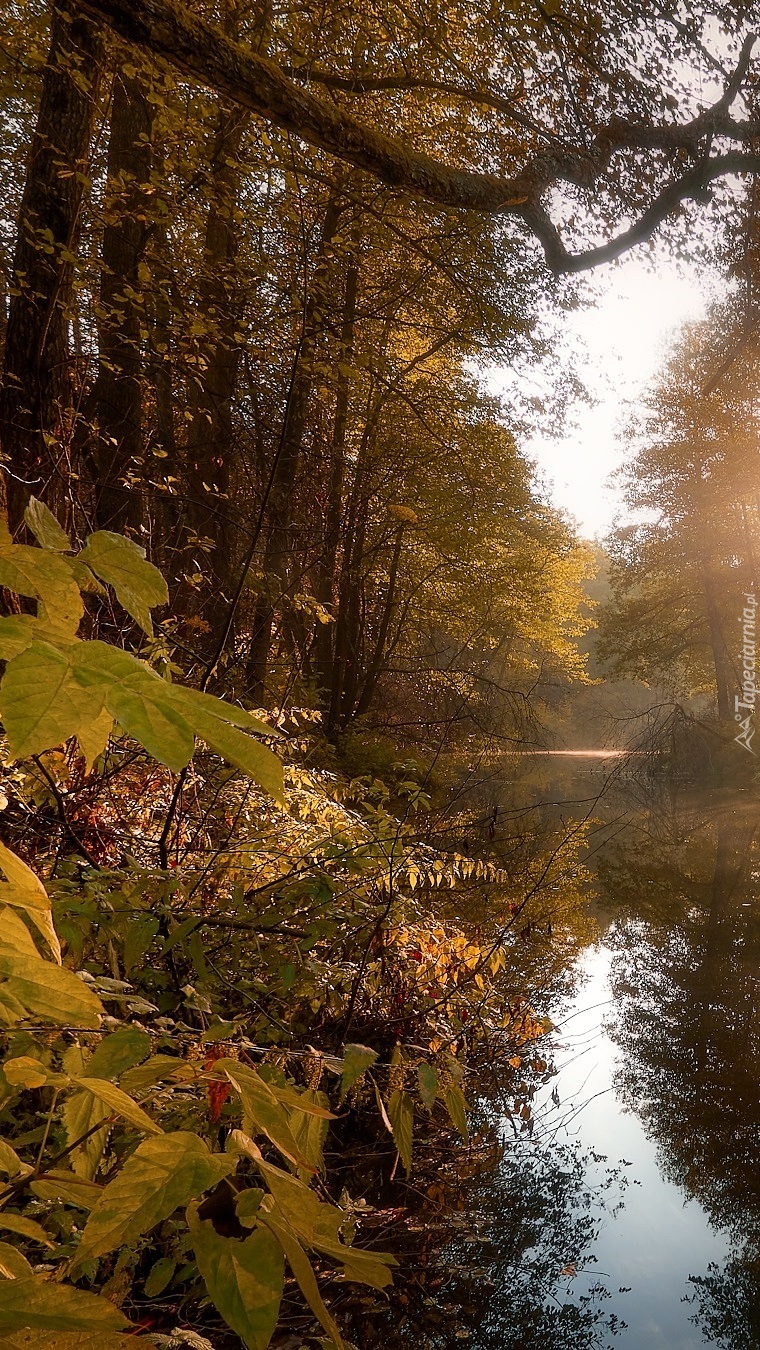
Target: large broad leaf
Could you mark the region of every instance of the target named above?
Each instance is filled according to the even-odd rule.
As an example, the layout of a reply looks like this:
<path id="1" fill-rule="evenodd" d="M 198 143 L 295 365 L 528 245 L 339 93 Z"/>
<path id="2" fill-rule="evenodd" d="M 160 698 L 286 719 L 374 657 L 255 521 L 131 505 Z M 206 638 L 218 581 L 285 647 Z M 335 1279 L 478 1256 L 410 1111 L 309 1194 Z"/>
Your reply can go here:
<path id="1" fill-rule="evenodd" d="M 183 1130 L 145 1140 L 129 1158 L 113 1181 L 105 1188 L 85 1227 L 75 1262 L 76 1266 L 131 1242 L 167 1218 L 178 1208 L 213 1187 L 236 1168 L 236 1160 L 226 1155 L 213 1155 L 197 1135 Z"/>
<path id="2" fill-rule="evenodd" d="M 344 1213 L 333 1205 L 320 1201 L 317 1195 L 298 1179 L 265 1162 L 259 1157 L 256 1164 L 267 1184 L 276 1203 L 275 1217 L 307 1246 L 324 1253 L 341 1265 L 346 1278 L 366 1283 L 375 1288 L 383 1288 L 392 1281 L 389 1267 L 396 1264 L 395 1258 L 384 1253 L 369 1252 L 353 1248 L 342 1241 L 340 1231 L 345 1219 Z M 244 1219 L 239 1201 L 238 1212 L 242 1224 Z M 267 1216 L 262 1211 L 261 1222 L 268 1222 Z"/>
<path id="3" fill-rule="evenodd" d="M 163 1134 L 161 1126 L 151 1119 L 125 1091 L 104 1079 L 89 1076 L 80 1076 L 74 1079 L 75 1083 L 98 1099 L 113 1113 L 117 1113 L 135 1127 L 149 1134 Z"/>
<path id="4" fill-rule="evenodd" d="M 344 1350 L 345 1345 L 337 1325 L 323 1302 L 311 1263 L 295 1235 L 286 1224 L 279 1222 L 273 1214 L 262 1215 L 262 1221 L 280 1244 L 303 1295 L 309 1307 L 338 1350 Z"/>
<path id="5" fill-rule="evenodd" d="M 0 997 L 8 1004 L 8 997 L 24 1010 L 24 1014 L 62 1025 L 74 1025 L 91 1028 L 98 1027 L 103 1008 L 98 998 L 70 971 L 40 958 L 25 923 L 9 908 L 0 909 Z"/>
<path id="6" fill-rule="evenodd" d="M 86 546 L 79 555 L 79 561 L 84 563 L 103 581 L 112 586 L 122 607 L 129 613 L 150 637 L 153 633 L 150 608 L 168 602 L 168 590 L 163 576 L 145 557 L 145 550 L 122 535 L 100 530 L 89 537 Z"/>
<path id="7" fill-rule="evenodd" d="M 100 712 L 90 722 L 80 725 L 77 734 L 80 749 L 85 760 L 86 770 L 90 770 L 98 757 L 106 750 L 114 725 L 114 717 L 106 708 L 102 708 Z"/>
<path id="8" fill-rule="evenodd" d="M 236 767 L 240 769 L 279 801 L 283 802 L 283 772 L 282 763 L 273 752 L 252 737 L 213 713 L 206 711 L 203 705 L 185 697 L 190 691 L 180 686 L 172 686 L 176 705 L 191 720 L 195 731 L 210 747 Z"/>
<path id="9" fill-rule="evenodd" d="M 152 1057 L 145 1062 L 125 1072 L 121 1079 L 122 1088 L 131 1094 L 137 1094 L 145 1091 L 159 1082 L 175 1079 L 189 1081 L 198 1076 L 199 1066 L 178 1057 L 158 1054 Z"/>
<path id="10" fill-rule="evenodd" d="M 23 1171 L 25 1166 L 16 1152 L 5 1140 L 0 1139 L 0 1173 L 12 1178 L 18 1175 Z"/>
<path id="11" fill-rule="evenodd" d="M 343 1055 L 341 1085 L 341 1100 L 345 1097 L 350 1089 L 376 1061 L 379 1054 L 374 1050 L 363 1045 L 350 1043 L 344 1046 Z"/>
<path id="12" fill-rule="evenodd" d="M 71 1171 L 64 1169 L 50 1169 L 36 1181 L 30 1183 L 30 1191 L 40 1199 L 47 1201 L 65 1202 L 90 1211 L 99 1200 L 103 1188 Z"/>
<path id="13" fill-rule="evenodd" d="M 300 1152 L 306 1159 L 311 1171 L 319 1171 L 324 1167 L 323 1149 L 329 1126 L 329 1102 L 327 1096 L 320 1092 L 307 1091 L 299 1095 L 299 1105 L 291 1110 L 290 1124 L 292 1133 Z M 317 1106 L 325 1111 L 325 1116 L 317 1116 L 305 1110 L 306 1106 Z"/>
<path id="14" fill-rule="evenodd" d="M 250 712 L 207 693 L 185 686 L 173 686 L 175 692 L 179 694 L 185 714 L 190 718 L 197 712 L 205 717 L 212 716 L 245 730 L 270 737 L 280 738 L 280 733 Z"/>
<path id="15" fill-rule="evenodd" d="M 188 722 L 177 710 L 172 700 L 172 687 L 142 662 L 130 654 L 98 641 L 78 643 L 73 656 L 74 675 L 81 689 L 92 690 L 96 700 L 96 710 L 104 706 L 129 734 L 137 740 L 157 759 L 175 771 L 182 769 L 189 762 L 194 750 L 194 734 Z"/>
<path id="16" fill-rule="evenodd" d="M 13 545 L 0 551 L 0 583 L 18 594 L 39 599 L 38 617 L 49 633 L 59 639 L 72 639 L 76 634 L 83 612 L 83 602 L 69 560 L 41 549 L 23 545 Z"/>
<path id="17" fill-rule="evenodd" d="M 72 546 L 68 537 L 55 517 L 44 503 L 32 496 L 29 501 L 24 514 L 24 520 L 31 532 L 43 548 L 56 552 L 66 552 L 71 550 Z"/>
<path id="18" fill-rule="evenodd" d="M 106 1124 L 100 1129 L 94 1130 L 95 1126 L 109 1119 L 113 1113 L 104 1102 L 89 1092 L 83 1090 L 69 1095 L 64 1100 L 62 1113 L 68 1147 L 77 1144 L 70 1156 L 71 1164 L 78 1177 L 88 1180 L 93 1180 L 106 1147 L 111 1126 Z"/>
<path id="19" fill-rule="evenodd" d="M 39 635 L 39 621 L 35 616 L 26 614 L 0 617 L 0 659 L 7 661 L 12 660 L 23 652 Z"/>
<path id="20" fill-rule="evenodd" d="M 407 1174 L 411 1173 L 412 1161 L 413 1117 L 413 1103 L 410 1095 L 402 1090 L 397 1090 L 392 1093 L 388 1103 L 388 1114 L 391 1122 L 394 1141 Z"/>
<path id="21" fill-rule="evenodd" d="M 47 642 L 36 640 L 24 652 L 9 663 L 0 685 L 0 709 L 11 753 L 16 758 L 23 758 L 42 753 L 65 741 L 98 716 L 104 703 L 99 689 L 85 689 L 75 677 L 72 665 L 72 652 L 78 649 L 61 650 Z"/>
<path id="22" fill-rule="evenodd" d="M 117 1079 L 124 1071 L 144 1061 L 150 1055 L 151 1039 L 147 1032 L 136 1026 L 124 1025 L 103 1039 L 96 1048 L 87 1064 L 87 1075 L 94 1078 Z"/>
<path id="23" fill-rule="evenodd" d="M 241 1097 L 248 1134 L 264 1134 L 296 1166 L 314 1170 L 300 1149 L 292 1131 L 288 1111 L 278 1101 L 274 1093 L 255 1070 L 247 1067 L 234 1060 L 221 1059 L 213 1066 L 217 1073 L 224 1073 Z"/>
<path id="24" fill-rule="evenodd" d="M 0 866 L 9 884 L 0 884 L 0 904 L 6 904 L 24 910 L 47 942 L 58 964 L 61 960 L 61 951 L 59 942 L 52 920 L 50 902 L 43 886 L 33 871 L 18 857 L 0 842 Z"/>
<path id="25" fill-rule="evenodd" d="M 283 1291 L 284 1265 L 281 1245 L 272 1233 L 264 1229 L 258 1229 L 244 1241 L 222 1237 L 215 1230 L 212 1224 L 201 1220 L 195 1207 L 190 1205 L 186 1214 L 198 1267 L 212 1301 L 224 1320 L 237 1334 L 249 1350 L 266 1350 L 276 1325 Z"/>
<path id="26" fill-rule="evenodd" d="M 51 1249 L 55 1248 L 55 1244 L 39 1223 L 23 1215 L 6 1210 L 0 1210 L 0 1230 L 16 1233 L 31 1240 L 35 1241 Z"/>
<path id="27" fill-rule="evenodd" d="M 39 1276 L 29 1278 L 0 1281 L 0 1331 L 33 1330 L 99 1332 L 118 1331 L 128 1326 L 127 1318 L 106 1299 L 70 1286 L 50 1281 Z"/>

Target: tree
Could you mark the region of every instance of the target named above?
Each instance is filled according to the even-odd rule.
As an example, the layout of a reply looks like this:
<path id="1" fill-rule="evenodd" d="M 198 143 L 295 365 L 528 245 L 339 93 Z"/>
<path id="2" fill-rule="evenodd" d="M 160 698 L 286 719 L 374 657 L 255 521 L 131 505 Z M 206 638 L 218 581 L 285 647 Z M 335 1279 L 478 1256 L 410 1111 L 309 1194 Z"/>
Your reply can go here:
<path id="1" fill-rule="evenodd" d="M 65 0 L 53 7 L 49 50 L 16 236 L 0 395 L 0 444 L 11 466 L 6 495 L 12 529 L 19 527 L 31 487 L 54 480 L 58 501 L 65 469 L 50 447 L 56 436 L 63 446 L 70 441 L 71 371 L 67 337 L 74 268 L 102 56 L 101 28 Z"/>
<path id="2" fill-rule="evenodd" d="M 271 58 L 229 40 L 211 24 L 168 0 L 86 0 L 86 7 L 122 35 L 285 130 L 390 185 L 445 207 L 509 215 L 537 237 L 554 272 L 571 272 L 611 260 L 651 235 L 689 199 L 705 200 L 715 180 L 760 169 L 752 144 L 758 133 L 756 120 L 736 118 L 732 110 L 741 93 L 752 103 L 751 62 L 755 35 L 744 36 L 742 19 L 733 6 L 720 3 L 692 6 L 685 22 L 674 7 L 652 12 L 627 5 L 555 8 L 539 16 L 528 6 L 495 19 L 491 7 L 466 8 L 459 24 L 426 10 L 408 17 L 394 44 L 357 18 L 347 32 L 330 10 L 305 19 L 300 44 L 289 42 L 287 27 Z M 549 193 L 567 187 L 593 212 L 609 200 L 615 214 L 635 215 L 635 222 L 602 245 L 567 247 L 545 204 Z M 461 116 L 460 161 L 445 159 L 440 150 L 412 149 L 402 127 L 411 126 L 420 108 L 427 124 L 447 123 L 447 109 Z M 710 107 L 702 107 L 698 82 L 683 76 L 685 56 L 715 88 L 716 74 L 724 86 Z M 716 24 L 735 61 L 732 71 L 701 39 L 706 22 Z M 485 132 L 484 111 L 496 112 Z"/>
<path id="3" fill-rule="evenodd" d="M 755 351 L 746 346 L 717 383 L 710 380 L 736 329 L 736 315 L 731 307 L 686 331 L 655 386 L 640 424 L 631 427 L 631 438 L 638 448 L 626 472 L 628 509 L 640 520 L 619 530 L 613 545 L 612 602 L 602 610 L 600 654 L 611 659 L 615 673 L 664 682 L 682 693 L 713 687 L 720 718 L 734 717 L 734 693 L 742 686 L 739 657 L 744 592 L 752 592 L 757 580 L 756 553 L 760 531 L 756 485 L 760 454 L 760 426 L 754 393 Z"/>

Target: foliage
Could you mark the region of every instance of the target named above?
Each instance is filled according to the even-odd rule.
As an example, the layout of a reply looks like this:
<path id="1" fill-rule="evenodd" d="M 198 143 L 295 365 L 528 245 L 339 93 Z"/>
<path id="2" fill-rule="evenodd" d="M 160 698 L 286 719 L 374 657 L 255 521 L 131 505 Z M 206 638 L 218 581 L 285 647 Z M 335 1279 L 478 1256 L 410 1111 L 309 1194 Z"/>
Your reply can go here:
<path id="1" fill-rule="evenodd" d="M 157 713 L 187 708 L 217 720 L 267 756 L 237 755 L 245 776 L 205 769 L 217 815 L 234 823 L 233 847 L 211 849 L 210 859 L 182 833 L 183 867 L 159 871 L 151 861 L 157 826 L 146 821 L 139 856 L 110 868 L 62 856 L 51 862 L 49 841 L 27 839 L 50 872 L 47 887 L 17 853 L 0 843 L 0 1015 L 6 1029 L 0 1084 L 0 1167 L 7 1179 L 0 1195 L 0 1324 L 8 1336 L 25 1331 L 103 1335 L 150 1327 L 134 1317 L 155 1299 L 211 1304 L 246 1346 L 265 1347 L 274 1333 L 288 1271 L 331 1344 L 346 1343 L 318 1284 L 325 1268 L 381 1291 L 390 1281 L 393 1257 L 354 1246 L 355 1217 L 347 1196 L 336 1205 L 325 1188 L 327 1133 L 361 1109 L 385 1132 L 407 1175 L 426 1131 L 452 1129 L 468 1140 L 464 1050 L 499 1031 L 513 1054 L 545 1034 L 546 1025 L 504 999 L 498 988 L 517 908 L 505 904 L 502 930 L 487 941 L 468 938 L 460 920 L 430 927 L 428 897 L 472 884 L 511 885 L 497 866 L 423 846 L 412 824 L 392 815 L 383 783 L 334 780 L 331 798 L 318 772 L 288 767 L 289 813 L 265 794 L 273 756 L 241 728 L 271 735 L 269 726 L 232 705 L 170 682 L 133 654 L 77 635 L 86 596 L 108 581 L 130 613 L 160 596 L 158 575 L 129 541 L 95 535 L 75 558 L 45 510 L 35 503 L 28 515 L 42 548 L 3 543 L 2 579 L 37 601 L 37 614 L 15 613 L 1 619 L 7 666 L 0 694 L 9 741 L 33 753 L 32 763 L 7 766 L 6 786 L 13 803 L 63 804 L 64 842 L 79 844 L 71 795 L 123 756 L 124 742 L 110 724 L 94 749 L 90 727 L 102 711 L 172 767 L 175 743 Z M 66 672 L 57 684 L 20 679 L 17 664 L 48 650 Z M 102 651 L 96 684 L 78 682 L 91 649 Z M 353 1022 L 375 1033 L 376 1047 L 347 1037 Z M 133 699 L 126 712 L 111 688 L 128 680 Z M 74 736 L 97 768 L 83 777 Z M 199 937 L 202 930 L 224 937 L 223 948 Z M 73 738 L 64 755 L 52 741 Z M 303 1048 L 308 1034 L 324 1048 Z"/>

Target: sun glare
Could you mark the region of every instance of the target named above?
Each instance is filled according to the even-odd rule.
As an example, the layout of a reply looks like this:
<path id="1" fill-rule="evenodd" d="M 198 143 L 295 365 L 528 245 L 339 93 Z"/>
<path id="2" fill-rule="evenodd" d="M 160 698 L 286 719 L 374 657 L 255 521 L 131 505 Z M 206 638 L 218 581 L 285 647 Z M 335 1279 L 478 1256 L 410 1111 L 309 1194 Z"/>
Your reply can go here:
<path id="1" fill-rule="evenodd" d="M 593 307 L 562 316 L 567 350 L 573 353 L 579 374 L 595 400 L 592 405 L 582 403 L 571 409 L 564 436 L 531 438 L 524 447 L 535 462 L 552 502 L 575 519 L 584 538 L 604 537 L 623 510 L 620 492 L 609 476 L 624 462 L 627 452 L 624 429 L 627 416 L 662 363 L 668 347 L 682 325 L 700 318 L 713 297 L 713 285 L 701 275 L 664 260 L 656 269 L 633 256 L 597 280 L 598 297 Z M 500 382 L 496 377 L 493 387 L 498 390 Z"/>

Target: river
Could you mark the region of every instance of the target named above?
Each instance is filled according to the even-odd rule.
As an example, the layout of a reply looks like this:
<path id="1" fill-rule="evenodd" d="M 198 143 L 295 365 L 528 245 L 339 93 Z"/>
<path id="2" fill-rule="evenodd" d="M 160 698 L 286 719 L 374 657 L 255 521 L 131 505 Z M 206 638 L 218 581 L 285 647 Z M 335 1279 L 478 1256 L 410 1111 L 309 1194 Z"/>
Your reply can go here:
<path id="1" fill-rule="evenodd" d="M 478 1350 L 579 1350 L 610 1346 L 630 1350 L 684 1350 L 707 1345 L 736 1350 L 760 1348 L 760 839 L 760 801 L 749 791 L 710 793 L 620 772 L 599 794 L 611 766 L 578 755 L 531 776 L 536 811 L 566 825 L 593 816 L 586 838 L 585 901 L 594 923 L 574 958 L 574 991 L 554 1001 L 552 1047 L 556 1073 L 535 1099 L 533 1136 L 515 1138 L 511 1122 L 503 1117 L 504 1158 L 497 1170 L 473 1183 L 469 1199 L 472 1226 L 448 1251 L 450 1273 L 447 1334 L 428 1344 L 468 1344 Z"/>

